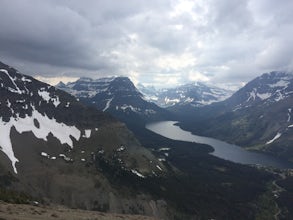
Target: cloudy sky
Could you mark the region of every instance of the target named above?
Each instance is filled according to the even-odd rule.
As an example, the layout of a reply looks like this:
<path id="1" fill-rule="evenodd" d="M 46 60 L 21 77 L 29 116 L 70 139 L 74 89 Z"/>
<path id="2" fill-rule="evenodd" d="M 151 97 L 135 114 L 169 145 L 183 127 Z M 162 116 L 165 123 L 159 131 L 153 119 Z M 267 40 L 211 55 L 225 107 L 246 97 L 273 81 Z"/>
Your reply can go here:
<path id="1" fill-rule="evenodd" d="M 293 0 L 287 0 L 145 0 L 89 0 L 85 1 L 75 0 L 0 0 L 0 60 L 17 68 L 24 73 L 41 77 L 57 77 L 64 80 L 82 76 L 97 78 L 109 75 L 123 75 L 128 76 L 136 82 L 141 82 L 158 86 L 170 86 L 190 81 L 205 81 L 215 84 L 227 83 L 232 85 L 248 81 L 264 72 L 275 70 L 291 70 L 293 66 Z"/>

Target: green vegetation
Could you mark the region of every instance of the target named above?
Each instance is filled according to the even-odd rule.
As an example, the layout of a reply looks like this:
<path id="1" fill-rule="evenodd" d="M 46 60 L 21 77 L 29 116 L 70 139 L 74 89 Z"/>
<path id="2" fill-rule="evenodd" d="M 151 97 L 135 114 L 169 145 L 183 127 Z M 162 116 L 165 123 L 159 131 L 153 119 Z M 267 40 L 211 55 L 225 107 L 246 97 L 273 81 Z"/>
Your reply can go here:
<path id="1" fill-rule="evenodd" d="M 13 182 L 15 182 L 18 180 L 10 173 L 6 174 L 0 175 L 0 200 L 4 201 L 5 202 L 20 204 L 24 204 L 28 203 L 31 199 L 29 196 L 24 193 L 20 192 L 17 192 L 9 188 Z"/>
<path id="2" fill-rule="evenodd" d="M 31 197 L 26 194 L 21 192 L 17 192 L 12 190 L 0 188 L 0 200 L 4 201 L 5 202 L 19 204 L 28 204 L 30 200 L 31 202 Z"/>
<path id="3" fill-rule="evenodd" d="M 279 206 L 282 210 L 281 217 L 280 219 L 293 219 L 293 180 L 293 176 L 290 176 L 286 178 L 277 182 L 278 185 L 284 189 L 284 191 L 280 193 L 280 195 L 278 199 L 277 198 L 277 202 Z"/>
<path id="4" fill-rule="evenodd" d="M 273 184 L 271 183 L 267 185 L 267 190 L 264 194 L 260 195 L 257 201 L 257 209 L 256 220 L 274 220 L 275 218 L 274 214 L 278 213 L 279 209 L 275 200 L 273 193 L 272 194 L 273 188 Z"/>

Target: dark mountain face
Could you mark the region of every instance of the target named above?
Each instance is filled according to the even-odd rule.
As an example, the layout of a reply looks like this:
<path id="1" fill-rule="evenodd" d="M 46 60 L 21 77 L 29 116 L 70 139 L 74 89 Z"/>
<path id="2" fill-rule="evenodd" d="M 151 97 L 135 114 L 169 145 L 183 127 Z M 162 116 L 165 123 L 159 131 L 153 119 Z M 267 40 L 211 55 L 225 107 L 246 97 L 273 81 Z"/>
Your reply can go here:
<path id="1" fill-rule="evenodd" d="M 157 104 L 162 107 L 173 107 L 177 108 L 179 106 L 185 106 L 198 107 L 208 105 L 212 103 L 221 101 L 227 98 L 232 95 L 231 91 L 223 89 L 213 86 L 209 86 L 203 83 L 197 82 L 199 83 L 193 83 L 187 84 L 174 88 L 163 89 L 157 90 L 145 87 L 141 85 L 139 88 L 145 95 L 148 99 L 153 101 Z"/>
<path id="2" fill-rule="evenodd" d="M 237 144 L 241 146 L 272 153 L 272 154 L 284 157 L 287 159 L 293 159 L 293 151 L 290 145 L 293 139 L 293 135 L 291 113 L 293 106 L 293 78 L 292 74 L 281 72 L 271 72 L 258 77 L 250 82 L 225 101 L 209 106 L 204 107 L 193 111 L 203 115 L 201 120 L 199 117 L 195 121 L 201 121 L 199 128 L 193 120 L 193 130 L 203 135 L 215 137 L 224 140 Z M 187 127 L 191 128 L 191 124 L 185 123 Z"/>
<path id="3" fill-rule="evenodd" d="M 70 93 L 78 98 L 79 100 L 88 105 L 93 106 L 102 111 L 111 113 L 113 115 L 128 124 L 139 123 L 144 123 L 148 121 L 159 119 L 164 119 L 169 113 L 165 110 L 160 108 L 156 105 L 146 100 L 142 94 L 141 94 L 130 80 L 129 78 L 125 77 L 113 77 L 109 78 L 104 78 L 95 80 L 88 78 L 81 78 L 75 82 L 69 83 L 65 86 L 59 86 L 59 88 Z"/>
<path id="4" fill-rule="evenodd" d="M 155 178 L 166 174 L 166 170 L 163 164 L 148 150 L 142 146 L 124 124 L 96 109 L 87 107 L 77 101 L 75 97 L 44 83 L 40 82 L 29 76 L 23 75 L 7 65 L 0 63 L 0 172 L 1 178 L 7 174 L 18 180 L 10 183 L 9 188 L 27 193 L 37 199 L 82 208 L 118 212 L 125 212 L 132 213 L 131 208 L 138 206 L 145 207 L 145 213 L 151 213 L 148 201 L 153 197 L 147 193 L 141 193 L 140 197 L 136 196 L 137 191 L 131 189 L 130 183 L 136 184 L 146 178 Z M 113 178 L 122 184 L 120 189 L 112 182 Z"/>

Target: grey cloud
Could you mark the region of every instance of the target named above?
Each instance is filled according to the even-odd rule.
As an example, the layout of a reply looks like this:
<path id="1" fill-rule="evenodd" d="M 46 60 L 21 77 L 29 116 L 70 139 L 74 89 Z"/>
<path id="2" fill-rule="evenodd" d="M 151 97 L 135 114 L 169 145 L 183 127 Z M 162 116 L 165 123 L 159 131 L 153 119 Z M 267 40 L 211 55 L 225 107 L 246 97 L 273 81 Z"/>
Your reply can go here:
<path id="1" fill-rule="evenodd" d="M 23 70 L 32 74 L 37 73 L 50 76 L 62 74 L 85 75 L 96 77 L 107 75 L 128 75 L 149 83 L 154 79 L 173 78 L 181 82 L 186 81 L 192 72 L 199 72 L 214 81 L 239 82 L 250 80 L 257 74 L 267 71 L 282 69 L 292 69 L 293 65 L 292 19 L 293 3 L 289 0 L 278 2 L 271 0 L 241 0 L 237 1 L 229 0 L 218 1 L 206 0 L 191 1 L 187 0 L 145 0 L 141 1 L 133 0 L 121 1 L 113 0 L 101 1 L 91 0 L 84 2 L 77 0 L 46 0 L 42 1 L 24 0 L 13 1 L 4 0 L 0 1 L 0 58 L 18 66 Z"/>

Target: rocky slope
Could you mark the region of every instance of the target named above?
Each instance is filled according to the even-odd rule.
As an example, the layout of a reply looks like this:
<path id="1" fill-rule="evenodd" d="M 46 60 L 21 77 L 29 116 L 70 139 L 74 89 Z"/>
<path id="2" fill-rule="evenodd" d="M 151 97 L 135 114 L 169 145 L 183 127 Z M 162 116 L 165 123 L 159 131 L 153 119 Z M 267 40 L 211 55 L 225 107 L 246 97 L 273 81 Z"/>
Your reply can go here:
<path id="1" fill-rule="evenodd" d="M 16 70 L 0 62 L 0 160 L 1 188 L 21 191 L 38 201 L 59 203 L 76 208 L 91 209 L 109 212 L 128 213 L 137 213 L 154 215 L 154 210 L 164 204 L 164 200 L 158 202 L 147 192 L 142 192 L 138 189 L 133 189 L 129 181 L 135 184 L 150 177 L 154 178 L 165 175 L 166 170 L 163 164 L 148 150 L 142 147 L 125 125 L 95 109 L 86 107 L 77 101 L 75 97 L 26 75 L 21 74 Z M 121 182 L 120 188 L 111 180 L 123 178 L 129 179 Z M 156 212 L 158 216 L 165 214 L 166 208 L 161 208 L 162 212 Z"/>

